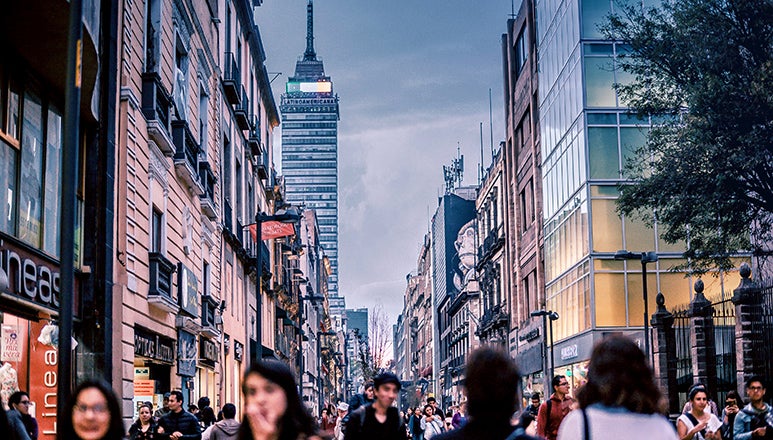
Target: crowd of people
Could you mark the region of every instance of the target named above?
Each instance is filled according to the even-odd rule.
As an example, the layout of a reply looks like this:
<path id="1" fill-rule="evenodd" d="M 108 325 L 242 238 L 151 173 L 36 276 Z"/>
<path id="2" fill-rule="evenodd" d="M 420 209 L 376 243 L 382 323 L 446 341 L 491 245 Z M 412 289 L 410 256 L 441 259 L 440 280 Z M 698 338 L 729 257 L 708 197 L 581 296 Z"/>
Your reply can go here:
<path id="1" fill-rule="evenodd" d="M 434 397 L 428 397 L 425 404 L 402 412 L 394 405 L 402 385 L 397 376 L 389 372 L 380 373 L 350 400 L 323 408 L 318 418 L 312 416 L 299 397 L 293 371 L 283 362 L 267 360 L 254 364 L 246 371 L 242 382 L 243 404 L 240 423 L 237 419 L 237 406 L 227 402 L 216 414 L 207 396 L 185 409 L 183 392 L 172 391 L 164 395 L 163 406 L 155 411 L 151 402 L 140 403 L 137 420 L 125 430 L 118 398 L 110 386 L 99 380 L 86 381 L 78 385 L 64 408 L 69 417 L 58 422 L 58 438 L 62 440 L 224 440 L 455 440 L 478 439 L 507 440 L 603 440 L 607 439 L 722 440 L 773 439 L 773 412 L 765 401 L 766 381 L 759 377 L 751 377 L 744 386 L 749 400 L 746 406 L 737 392 L 728 393 L 721 413 L 703 383 L 689 389 L 688 399 L 674 426 L 664 415 L 665 403 L 642 351 L 628 338 L 613 335 L 595 345 L 588 368 L 587 382 L 570 397 L 568 379 L 558 374 L 551 381 L 553 392 L 542 403 L 540 393 L 531 393 L 529 406 L 519 409 L 521 375 L 512 359 L 505 352 L 489 347 L 478 348 L 470 354 L 465 371 L 466 400 L 444 412 Z M 38 440 L 38 424 L 29 412 L 30 400 L 28 392 L 20 391 L 9 397 L 9 411 L 0 411 L 0 432 L 9 434 L 10 440 Z"/>

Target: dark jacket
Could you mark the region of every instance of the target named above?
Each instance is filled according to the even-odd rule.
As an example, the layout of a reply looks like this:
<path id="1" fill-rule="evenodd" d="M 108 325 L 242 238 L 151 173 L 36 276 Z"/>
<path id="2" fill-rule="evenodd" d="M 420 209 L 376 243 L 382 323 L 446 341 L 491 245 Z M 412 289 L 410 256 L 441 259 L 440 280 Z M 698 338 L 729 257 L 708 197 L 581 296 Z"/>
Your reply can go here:
<path id="1" fill-rule="evenodd" d="M 22 420 L 22 416 L 20 412 L 15 409 L 7 410 L 6 416 L 7 415 L 9 425 L 11 430 L 10 435 L 12 440 L 31 440 L 28 434 L 25 426 Z"/>
<path id="2" fill-rule="evenodd" d="M 530 436 L 524 433 L 522 428 L 511 426 L 508 420 L 501 423 L 495 423 L 470 420 L 459 429 L 450 431 L 434 436 L 432 440 L 504 440 L 514 433 L 516 434 L 509 438 L 512 440 L 538 440 L 537 437 Z M 515 432 L 517 428 L 520 432 Z"/>
<path id="3" fill-rule="evenodd" d="M 194 415 L 182 409 L 179 413 L 171 412 L 167 414 L 160 419 L 158 424 L 163 428 L 164 432 L 167 436 L 178 431 L 182 433 L 185 440 L 201 440 L 201 435 L 198 420 Z"/>
<path id="4" fill-rule="evenodd" d="M 369 440 L 378 439 L 405 440 L 407 437 L 407 431 L 404 423 L 396 407 L 390 407 L 387 411 L 387 418 L 384 424 L 379 424 L 375 418 L 375 409 L 372 404 L 368 404 L 359 408 L 354 412 L 350 414 L 346 425 L 345 440 Z"/>
<path id="5" fill-rule="evenodd" d="M 138 421 L 131 425 L 128 432 L 130 440 L 147 439 L 155 439 L 166 438 L 167 436 L 162 434 L 158 434 L 158 425 L 152 417 L 150 420 L 150 426 L 146 432 L 142 432 L 140 422 Z"/>

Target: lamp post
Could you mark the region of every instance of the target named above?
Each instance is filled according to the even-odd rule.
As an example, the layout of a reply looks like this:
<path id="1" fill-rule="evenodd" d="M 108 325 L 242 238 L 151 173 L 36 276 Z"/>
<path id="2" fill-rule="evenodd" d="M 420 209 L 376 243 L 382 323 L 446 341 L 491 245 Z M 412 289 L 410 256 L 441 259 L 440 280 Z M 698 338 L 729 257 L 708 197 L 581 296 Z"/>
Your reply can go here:
<path id="1" fill-rule="evenodd" d="M 549 384 L 554 372 L 554 353 L 553 330 L 553 321 L 558 320 L 560 315 L 556 312 L 542 309 L 541 310 L 533 311 L 529 314 L 533 317 L 537 317 L 541 316 L 543 319 L 543 335 L 544 335 L 547 329 L 548 319 L 550 323 L 549 327 L 550 345 L 550 369 L 545 368 L 546 383 Z M 543 336 L 543 340 L 545 341 L 545 345 L 547 345 L 547 339 Z M 547 386 L 546 390 L 550 388 Z"/>
<path id="2" fill-rule="evenodd" d="M 625 250 L 618 250 L 614 255 L 615 260 L 632 260 L 639 259 L 642 267 L 642 295 L 644 303 L 644 327 L 645 357 L 651 364 L 650 357 L 650 341 L 648 303 L 647 278 L 647 263 L 656 262 L 658 261 L 658 257 L 656 253 L 651 251 L 638 253 Z"/>
<path id="3" fill-rule="evenodd" d="M 295 223 L 300 219 L 300 215 L 295 208 L 290 208 L 286 209 L 282 209 L 271 215 L 260 213 L 256 214 L 254 224 L 244 226 L 247 228 L 254 226 L 255 232 L 254 236 L 256 244 L 256 285 L 255 289 L 256 297 L 256 350 L 251 355 L 251 362 L 256 362 L 262 359 L 262 296 L 261 298 L 263 268 L 262 255 L 262 227 L 264 222 L 273 221 L 284 223 Z"/>

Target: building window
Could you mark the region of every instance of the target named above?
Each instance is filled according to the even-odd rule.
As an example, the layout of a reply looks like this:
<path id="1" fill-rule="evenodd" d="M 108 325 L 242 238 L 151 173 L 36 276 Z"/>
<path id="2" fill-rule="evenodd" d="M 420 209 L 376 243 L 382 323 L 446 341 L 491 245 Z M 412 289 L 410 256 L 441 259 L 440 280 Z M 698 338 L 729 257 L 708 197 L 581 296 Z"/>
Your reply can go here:
<path id="1" fill-rule="evenodd" d="M 208 120 L 209 98 L 205 82 L 201 80 L 199 90 L 199 121 L 200 159 L 207 162 L 208 132 Z"/>
<path id="2" fill-rule="evenodd" d="M 164 217 L 162 212 L 154 207 L 152 211 L 151 241 L 151 252 L 160 253 L 162 252 L 163 237 Z"/>
<path id="3" fill-rule="evenodd" d="M 210 275 L 211 277 L 210 269 L 210 265 L 207 261 L 203 261 L 202 266 L 202 295 L 206 297 L 206 296 L 210 296 Z"/>
<path id="4" fill-rule="evenodd" d="M 145 67 L 145 72 L 156 72 L 158 69 L 158 65 L 161 43 L 161 0 L 147 0 L 146 4 L 145 19 L 145 57 L 144 61 Z"/>
<path id="5" fill-rule="evenodd" d="M 519 34 L 515 43 L 516 63 L 516 73 L 520 73 L 527 60 L 528 56 L 525 32 L 526 28 L 523 28 Z"/>
<path id="6" fill-rule="evenodd" d="M 175 71 L 174 94 L 174 101 L 177 111 L 177 115 L 180 120 L 187 120 L 188 92 L 188 50 L 179 33 L 177 33 L 175 41 Z"/>

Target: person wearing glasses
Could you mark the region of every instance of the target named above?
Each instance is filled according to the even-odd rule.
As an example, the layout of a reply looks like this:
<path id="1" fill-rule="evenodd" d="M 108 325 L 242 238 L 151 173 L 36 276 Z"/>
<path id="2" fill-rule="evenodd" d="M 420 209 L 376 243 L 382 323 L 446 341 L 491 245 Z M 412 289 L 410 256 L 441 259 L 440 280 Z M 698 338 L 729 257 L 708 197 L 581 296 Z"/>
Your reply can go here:
<path id="1" fill-rule="evenodd" d="M 551 382 L 554 392 L 540 407 L 537 418 L 537 434 L 549 440 L 556 440 L 558 435 L 559 427 L 564 418 L 572 409 L 575 402 L 573 398 L 568 395 L 569 391 L 569 384 L 566 378 L 562 375 L 555 375 Z"/>
<path id="2" fill-rule="evenodd" d="M 70 440 L 122 440 L 125 434 L 120 407 L 117 397 L 109 385 L 102 381 L 94 380 L 88 380 L 77 386 L 65 408 L 65 413 L 72 415 L 57 422 L 60 434 L 58 438 Z"/>
<path id="3" fill-rule="evenodd" d="M 29 440 L 33 438 L 31 433 L 25 425 L 24 420 L 25 415 L 34 420 L 29 414 L 29 407 L 31 403 L 27 392 L 21 391 L 17 391 L 12 394 L 9 399 L 9 408 L 7 415 L 11 431 L 11 438 L 21 440 Z M 37 424 L 35 421 L 35 431 L 34 429 L 35 439 L 37 436 Z"/>
<path id="4" fill-rule="evenodd" d="M 768 439 L 773 438 L 773 414 L 771 414 L 771 407 L 764 402 L 766 387 L 764 380 L 758 376 L 753 376 L 746 381 L 746 391 L 750 401 L 742 410 L 737 413 L 734 423 L 733 434 L 733 440 Z"/>

